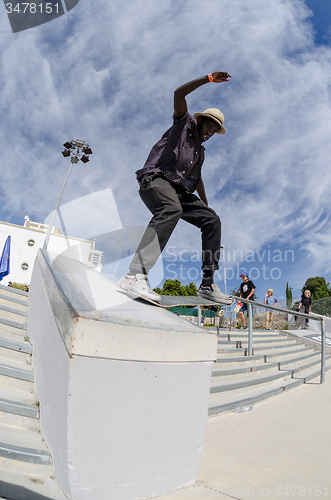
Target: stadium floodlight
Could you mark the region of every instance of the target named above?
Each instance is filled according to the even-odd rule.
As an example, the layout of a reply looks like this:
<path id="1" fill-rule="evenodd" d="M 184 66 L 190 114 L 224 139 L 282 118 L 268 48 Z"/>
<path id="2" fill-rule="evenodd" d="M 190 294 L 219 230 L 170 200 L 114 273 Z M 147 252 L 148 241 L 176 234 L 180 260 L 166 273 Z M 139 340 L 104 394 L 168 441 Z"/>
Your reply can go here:
<path id="1" fill-rule="evenodd" d="M 83 149 L 83 152 L 87 155 L 89 155 L 93 154 L 91 148 L 90 149 L 89 145 L 85 145 Z"/>
<path id="2" fill-rule="evenodd" d="M 64 157 L 70 156 L 71 160 L 69 169 L 63 185 L 54 211 L 51 219 L 43 246 L 43 250 L 47 250 L 47 248 L 51 234 L 54 223 L 66 184 L 68 180 L 73 164 L 78 162 L 80 159 L 83 163 L 87 163 L 89 160 L 88 154 L 93 154 L 88 144 L 85 144 L 85 141 L 79 140 L 75 140 L 65 142 L 63 145 L 66 149 L 62 153 Z"/>

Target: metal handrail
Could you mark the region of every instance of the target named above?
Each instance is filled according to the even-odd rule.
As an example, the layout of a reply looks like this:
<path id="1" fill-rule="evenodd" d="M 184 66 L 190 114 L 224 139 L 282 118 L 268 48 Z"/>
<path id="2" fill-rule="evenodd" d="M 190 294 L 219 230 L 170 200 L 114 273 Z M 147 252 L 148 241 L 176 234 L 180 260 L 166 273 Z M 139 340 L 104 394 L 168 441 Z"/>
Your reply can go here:
<path id="1" fill-rule="evenodd" d="M 232 296 L 235 300 L 249 304 L 248 305 L 248 356 L 251 356 L 253 353 L 253 338 L 252 334 L 253 330 L 252 323 L 252 305 L 255 305 L 280 312 L 297 316 L 308 318 L 312 320 L 321 322 L 321 368 L 320 383 L 325 383 L 325 372 L 326 350 L 326 342 L 324 318 L 321 316 L 314 314 L 308 314 L 283 308 L 277 307 L 251 300 L 236 296 Z"/>

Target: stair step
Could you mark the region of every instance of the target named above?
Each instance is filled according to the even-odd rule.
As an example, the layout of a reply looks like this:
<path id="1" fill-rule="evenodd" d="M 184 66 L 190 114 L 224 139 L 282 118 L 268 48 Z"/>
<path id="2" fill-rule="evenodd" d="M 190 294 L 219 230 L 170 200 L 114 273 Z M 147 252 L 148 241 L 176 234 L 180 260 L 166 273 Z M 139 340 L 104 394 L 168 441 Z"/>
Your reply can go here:
<path id="1" fill-rule="evenodd" d="M 246 389 L 254 386 L 258 386 L 269 385 L 273 382 L 279 379 L 287 380 L 287 379 L 292 377 L 292 370 L 283 371 L 279 371 L 276 367 L 267 374 L 262 375 L 258 373 L 247 374 L 245 378 L 241 378 L 235 376 L 231 379 L 222 380 L 220 376 L 217 381 L 211 383 L 211 387 L 210 391 L 211 395 L 219 396 L 220 395 L 231 391 L 231 393 L 242 392 Z"/>
<path id="2" fill-rule="evenodd" d="M 240 373 L 224 376 L 217 376 L 212 378 L 211 389 L 211 394 L 224 393 L 228 391 L 235 391 L 240 392 L 245 388 L 260 385 L 260 386 L 269 384 L 275 380 L 283 378 L 285 381 L 290 377 L 294 378 L 304 376 L 311 369 L 313 369 L 320 372 L 321 360 L 320 355 L 308 360 L 295 364 L 289 363 L 281 368 L 279 368 L 273 364 L 269 370 L 260 372 L 256 371 L 250 373 L 246 373 L 244 377 L 242 373 Z M 331 356 L 329 355 L 326 359 L 326 366 L 331 366 Z"/>
<path id="3" fill-rule="evenodd" d="M 7 458 L 0 457 L 0 471 L 1 491 L 0 496 L 7 499 L 24 500 L 51 500 L 68 500 L 68 498 L 58 484 L 54 477 L 54 471 L 52 465 L 43 465 L 32 463 L 18 461 Z"/>
<path id="4" fill-rule="evenodd" d="M 314 346 L 310 346 L 294 354 L 286 355 L 282 356 L 278 356 L 276 362 L 281 364 L 281 365 L 285 364 L 286 365 L 289 363 L 296 363 L 315 356 L 318 355 L 320 356 L 320 351 L 315 350 Z M 268 357 L 266 362 L 268 363 L 272 363 L 274 362 L 273 358 Z"/>
<path id="5" fill-rule="evenodd" d="M 288 378 L 288 374 L 285 375 L 285 380 L 281 379 L 271 384 L 263 384 L 249 390 L 246 388 L 239 392 L 235 392 L 231 391 L 227 393 L 221 393 L 217 396 L 215 393 L 210 395 L 209 408 L 209 415 L 214 415 L 232 410 L 238 406 L 244 406 L 252 404 L 282 393 L 286 390 L 291 389 L 316 378 L 320 376 L 321 369 L 319 363 L 313 367 L 303 370 L 292 378 Z M 329 358 L 326 362 L 326 371 L 331 369 L 331 359 Z"/>
<path id="6" fill-rule="evenodd" d="M 34 375 L 32 369 L 28 370 L 25 370 L 25 365 L 22 370 L 22 364 L 20 363 L 11 362 L 7 361 L 3 364 L 0 359 L 0 386 L 5 388 L 24 391 L 30 393 L 34 391 Z"/>
<path id="7" fill-rule="evenodd" d="M 25 381 L 34 382 L 34 374 L 31 365 L 20 361 L 4 360 L 0 358 L 0 375 L 2 375 Z"/>
<path id="8" fill-rule="evenodd" d="M 37 431 L 40 432 L 40 420 L 35 418 L 19 415 L 13 413 L 9 413 L 4 411 L 0 411 L 0 425 L 6 427 L 26 429 Z"/>
<path id="9" fill-rule="evenodd" d="M 16 323 L 20 323 L 26 325 L 27 323 L 27 311 L 23 311 L 15 308 L 0 304 L 0 315 L 2 319 L 10 320 Z"/>
<path id="10" fill-rule="evenodd" d="M 283 352 L 269 353 L 265 354 L 265 356 L 266 362 L 273 361 L 277 360 L 277 361 L 281 362 L 285 360 L 291 359 L 293 355 L 307 353 L 317 352 L 315 347 L 311 345 L 312 346 L 305 346 L 301 344 L 302 345 L 298 344 L 301 346 L 297 348 L 289 351 L 290 352 Z"/>
<path id="11" fill-rule="evenodd" d="M 234 363 L 215 363 L 213 368 L 212 377 L 225 376 L 240 373 L 247 373 L 260 371 L 267 370 L 271 367 L 278 367 L 280 361 L 268 361 L 262 364 L 260 359 L 254 360 L 253 363 L 249 361 L 249 358 L 241 358 L 247 360 L 247 361 L 238 362 Z M 292 364 L 297 363 L 304 362 L 305 360 L 309 360 L 313 358 L 320 358 L 320 353 L 312 349 L 310 352 L 303 354 L 297 354 L 288 358 L 288 355 L 281 363 L 281 369 L 283 366 L 286 370 L 287 365 L 292 366 Z"/>
<path id="12" fill-rule="evenodd" d="M 226 398 L 214 399 L 210 399 L 208 415 L 215 415 L 230 411 L 239 406 L 244 406 L 253 404 L 271 397 L 298 386 L 304 383 L 303 379 L 290 379 L 285 381 L 279 381 L 270 386 L 266 386 L 263 390 L 257 388 L 251 391 L 247 391 L 243 394 L 234 394 Z"/>
<path id="13" fill-rule="evenodd" d="M 32 354 L 32 346 L 29 341 L 24 339 L 21 335 L 17 335 L 6 331 L 0 330 L 0 347 L 9 349 L 28 354 Z"/>
<path id="14" fill-rule="evenodd" d="M 221 369 L 215 363 L 213 368 L 212 375 L 212 381 L 217 377 L 223 377 L 232 376 L 238 374 L 242 374 L 267 370 L 274 367 L 278 368 L 278 362 L 268 363 L 263 363 L 263 364 L 256 362 L 251 364 L 247 361 L 247 365 L 244 361 L 243 363 L 237 363 L 241 366 L 232 366 L 223 369 L 223 365 Z M 241 365 L 244 364 L 244 366 Z"/>
<path id="15" fill-rule="evenodd" d="M 279 363 L 279 369 L 282 370 L 288 370 L 288 369 L 292 370 L 293 374 L 299 373 L 299 372 L 314 366 L 320 366 L 321 364 L 321 353 L 319 352 L 315 352 L 312 356 L 303 360 L 298 360 L 290 362 Z M 330 359 L 330 355 L 326 357 L 326 360 Z"/>
<path id="16" fill-rule="evenodd" d="M 0 328 L 2 331 L 6 331 L 17 335 L 25 336 L 27 331 L 27 324 L 22 322 L 15 321 L 1 317 L 1 310 L 0 312 Z"/>
<path id="17" fill-rule="evenodd" d="M 21 390 L 29 393 L 34 391 L 34 383 L 33 381 L 29 381 L 22 379 L 20 379 L 16 377 L 8 376 L 0 374 L 0 385 L 5 388 L 15 390 Z"/>
<path id="18" fill-rule="evenodd" d="M 302 366 L 306 363 L 313 363 L 320 362 L 320 354 L 317 350 L 307 354 L 303 356 L 292 357 L 288 359 L 281 363 L 277 361 L 263 363 L 263 364 L 260 363 L 248 364 L 244 366 L 231 367 L 219 369 L 219 367 L 215 364 L 213 369 L 212 376 L 212 381 L 216 380 L 218 376 L 219 377 L 223 377 L 225 381 L 226 378 L 236 376 L 236 375 L 253 373 L 262 371 L 265 372 L 274 368 L 279 369 L 293 369 Z"/>
<path id="19" fill-rule="evenodd" d="M 39 418 L 39 412 L 36 399 L 35 394 L 17 389 L 11 389 L 4 387 L 0 386 L 0 410 L 4 412 L 35 418 Z"/>
<path id="20" fill-rule="evenodd" d="M 3 285 L 0 284 L 0 293 L 4 295 L 8 295 L 9 297 L 13 297 L 18 298 L 24 301 L 28 302 L 28 298 L 29 296 L 28 292 L 27 292 L 14 288 Z"/>
<path id="21" fill-rule="evenodd" d="M 22 300 L 21 298 L 14 296 L 6 295 L 0 292 L 0 304 L 2 304 L 8 306 L 13 307 L 20 310 L 27 311 L 28 303 L 25 299 Z"/>
<path id="22" fill-rule="evenodd" d="M 260 334 L 262 335 L 253 335 L 252 340 L 253 338 L 253 343 L 256 341 L 263 341 L 263 340 L 271 342 L 272 341 L 276 341 L 281 340 L 285 341 L 289 339 L 288 335 L 278 334 L 280 335 L 267 335 L 269 334 L 264 335 Z M 240 335 L 238 334 L 234 335 L 230 333 L 227 335 L 218 335 L 218 343 L 220 343 L 228 341 L 237 341 L 239 340 L 248 342 L 248 334 L 244 335 Z"/>
<path id="23" fill-rule="evenodd" d="M 31 362 L 31 354 L 23 353 L 25 352 L 15 350 L 0 346 L 0 358 L 3 362 L 4 360 L 17 361 L 23 363 L 30 364 Z"/>
<path id="24" fill-rule="evenodd" d="M 268 345 L 253 345 L 253 350 L 254 354 L 260 354 L 267 351 L 277 352 L 282 350 L 283 351 L 289 351 L 295 349 L 300 342 L 292 340 L 285 343 Z M 242 347 L 236 347 L 234 344 L 232 347 L 226 348 L 220 347 L 217 349 L 217 353 L 226 353 L 231 354 L 242 353 L 247 356 L 248 346 L 244 346 Z"/>
<path id="25" fill-rule="evenodd" d="M 321 367 L 319 363 L 319 366 L 312 367 L 311 369 L 305 370 L 299 372 L 294 375 L 294 378 L 299 378 L 304 380 L 304 383 L 307 383 L 317 377 L 320 377 L 321 373 Z M 327 359 L 326 358 L 325 369 L 326 372 L 330 370 L 331 368 L 331 358 Z"/>
<path id="26" fill-rule="evenodd" d="M 51 463 L 51 457 L 40 432 L 38 432 L 26 429 L 19 429 L 4 427 L 0 425 L 0 456 L 14 460 L 39 464 L 50 465 Z"/>
<path id="27" fill-rule="evenodd" d="M 268 338 L 269 339 L 263 339 L 259 338 L 257 339 L 253 339 L 252 343 L 253 347 L 274 346 L 281 346 L 281 345 L 285 346 L 290 344 L 291 342 L 294 343 L 294 340 L 289 341 L 289 339 L 287 338 L 272 339 Z M 234 339 L 236 340 L 218 340 L 218 348 L 221 349 L 224 347 L 233 347 L 237 348 L 241 346 L 242 347 L 248 347 L 248 338 L 241 340 Z"/>

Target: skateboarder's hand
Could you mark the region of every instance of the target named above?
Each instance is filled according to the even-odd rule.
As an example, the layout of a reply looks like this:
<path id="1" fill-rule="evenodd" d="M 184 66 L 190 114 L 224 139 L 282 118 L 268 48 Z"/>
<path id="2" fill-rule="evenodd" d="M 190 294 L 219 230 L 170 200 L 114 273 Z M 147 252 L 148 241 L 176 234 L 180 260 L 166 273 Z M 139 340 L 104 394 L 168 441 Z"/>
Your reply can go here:
<path id="1" fill-rule="evenodd" d="M 219 83 L 227 81 L 229 81 L 229 78 L 231 78 L 231 76 L 229 73 L 225 72 L 216 72 L 212 73 L 212 74 L 214 82 Z"/>

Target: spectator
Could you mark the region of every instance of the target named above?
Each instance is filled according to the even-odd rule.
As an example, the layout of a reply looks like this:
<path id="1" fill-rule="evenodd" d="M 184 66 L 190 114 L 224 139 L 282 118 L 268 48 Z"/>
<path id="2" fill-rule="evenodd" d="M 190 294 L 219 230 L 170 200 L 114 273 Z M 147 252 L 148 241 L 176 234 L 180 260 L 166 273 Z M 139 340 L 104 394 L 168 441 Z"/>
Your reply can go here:
<path id="1" fill-rule="evenodd" d="M 274 296 L 273 293 L 273 289 L 268 289 L 266 294 L 265 295 L 264 303 L 268 305 L 275 306 L 279 305 L 277 300 Z M 271 330 L 272 323 L 274 311 L 272 310 L 267 309 L 266 312 L 266 330 Z"/>
<path id="2" fill-rule="evenodd" d="M 245 298 L 251 300 L 255 300 L 252 298 L 255 291 L 255 286 L 246 273 L 244 273 L 239 276 L 241 277 L 243 281 L 240 286 L 240 297 Z M 248 313 L 248 305 L 247 303 L 243 303 L 243 304 L 239 310 L 239 314 L 243 327 L 243 329 L 247 329 L 244 312 L 247 311 L 247 315 Z M 253 305 L 252 307 L 252 315 L 253 313 Z"/>
<path id="3" fill-rule="evenodd" d="M 311 313 L 311 302 L 312 304 L 311 294 L 310 290 L 305 290 L 304 295 L 299 306 L 299 312 L 301 306 L 304 306 L 305 310 L 304 312 L 307 314 Z M 309 328 L 309 321 L 307 317 L 306 320 L 306 328 Z"/>

